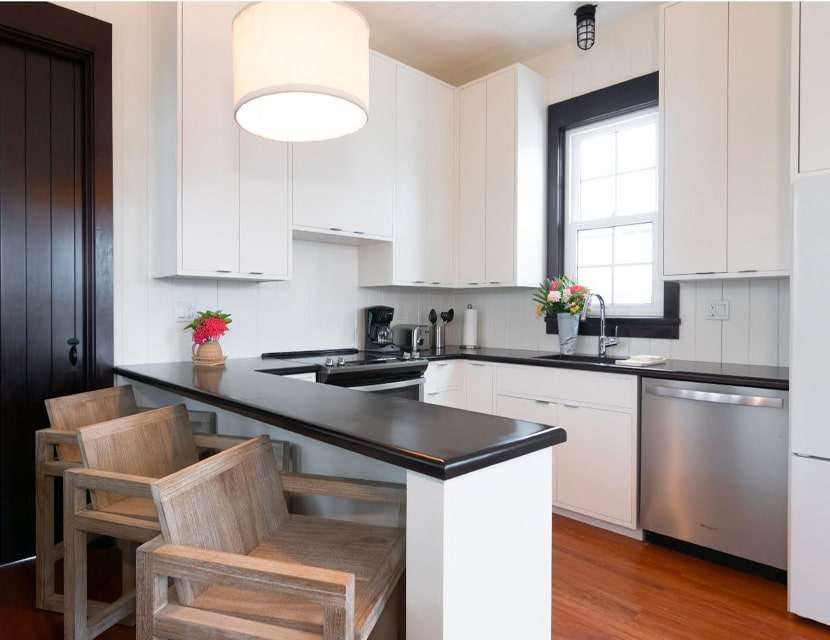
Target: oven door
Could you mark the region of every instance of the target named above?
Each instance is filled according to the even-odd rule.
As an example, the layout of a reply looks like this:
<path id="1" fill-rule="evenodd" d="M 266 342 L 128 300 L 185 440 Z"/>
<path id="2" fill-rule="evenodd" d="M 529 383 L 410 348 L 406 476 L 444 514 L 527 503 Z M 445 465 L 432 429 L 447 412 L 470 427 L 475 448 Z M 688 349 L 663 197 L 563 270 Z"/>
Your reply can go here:
<path id="1" fill-rule="evenodd" d="M 389 382 L 381 382 L 359 386 L 347 387 L 355 390 L 363 391 L 399 397 L 419 401 L 423 401 L 425 377 L 420 377 L 416 378 Z"/>

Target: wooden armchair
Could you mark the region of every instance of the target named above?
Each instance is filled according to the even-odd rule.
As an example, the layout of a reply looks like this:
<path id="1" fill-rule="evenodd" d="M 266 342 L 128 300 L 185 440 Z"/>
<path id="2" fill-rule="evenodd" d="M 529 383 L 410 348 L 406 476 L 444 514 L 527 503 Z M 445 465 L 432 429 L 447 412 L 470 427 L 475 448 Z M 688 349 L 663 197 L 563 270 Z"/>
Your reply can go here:
<path id="1" fill-rule="evenodd" d="M 264 435 L 153 483 L 152 493 L 159 512 L 162 535 L 139 548 L 137 559 L 137 639 L 186 638 L 266 638 L 344 640 L 403 638 L 402 593 L 397 586 L 405 569 L 405 529 L 289 514 L 283 491 L 319 493 L 404 505 L 406 488 L 401 485 L 280 474 Z M 168 600 L 168 577 L 174 578 L 177 603 Z"/>
<path id="2" fill-rule="evenodd" d="M 87 598 L 86 547 L 88 534 L 106 535 L 135 543 L 145 542 L 160 534 L 157 513 L 149 490 L 150 482 L 198 462 L 200 446 L 223 450 L 246 440 L 239 437 L 193 434 L 184 404 L 139 413 L 79 429 L 76 434 L 84 465 L 67 469 L 64 474 L 64 636 L 68 640 L 92 638 L 135 611 L 135 593 L 129 583 L 118 600 L 110 604 L 91 605 Z M 282 466 L 287 457 L 288 443 L 275 442 L 271 444 L 276 466 Z M 134 544 L 125 553 L 124 561 L 130 575 L 134 575 Z M 87 489 L 92 497 L 92 505 L 87 505 Z"/>
<path id="3" fill-rule="evenodd" d="M 36 434 L 36 607 L 57 612 L 63 612 L 63 596 L 55 591 L 55 565 L 63 556 L 63 543 L 55 543 L 55 503 L 56 483 L 66 469 L 82 465 L 76 434 L 77 428 L 129 415 L 142 411 L 136 404 L 135 396 L 132 386 L 126 385 L 85 392 L 46 400 L 46 408 L 51 428 L 39 430 Z M 188 416 L 194 429 L 212 433 L 216 431 L 216 416 L 215 412 L 189 411 Z M 125 579 L 129 585 L 134 583 L 133 577 L 125 572 Z"/>

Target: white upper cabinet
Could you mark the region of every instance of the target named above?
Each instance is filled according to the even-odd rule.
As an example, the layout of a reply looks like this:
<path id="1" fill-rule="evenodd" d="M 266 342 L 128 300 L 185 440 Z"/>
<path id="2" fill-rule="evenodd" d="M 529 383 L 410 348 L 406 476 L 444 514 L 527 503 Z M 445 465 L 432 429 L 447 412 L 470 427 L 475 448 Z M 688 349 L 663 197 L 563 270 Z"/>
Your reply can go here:
<path id="1" fill-rule="evenodd" d="M 798 81 L 798 120 L 796 124 L 798 147 L 798 173 L 808 173 L 818 171 L 830 170 L 830 83 L 827 78 L 830 67 L 830 40 L 827 35 L 830 24 L 830 2 L 806 2 L 800 4 L 799 19 L 796 23 L 796 36 L 800 31 L 797 66 L 793 69 Z"/>
<path id="2" fill-rule="evenodd" d="M 677 3 L 664 8 L 661 84 L 663 175 L 663 236 L 664 276 L 670 279 L 787 274 L 791 261 L 791 210 L 788 169 L 790 7 L 784 3 Z"/>
<path id="3" fill-rule="evenodd" d="M 293 224 L 296 237 L 319 239 L 319 235 L 339 236 L 342 241 L 387 241 L 392 239 L 395 204 L 396 116 L 396 62 L 370 51 L 370 91 L 369 118 L 367 124 L 357 132 L 337 139 L 317 142 L 297 143 L 293 145 Z"/>
<path id="4" fill-rule="evenodd" d="M 515 65 L 459 89 L 459 213 L 457 283 L 459 287 L 488 285 L 536 286 L 543 276 L 545 248 L 545 187 L 546 105 L 545 81 L 541 76 L 521 65 Z"/>
<path id="5" fill-rule="evenodd" d="M 153 102 L 151 134 L 153 221 L 153 272 L 156 277 L 181 276 L 267 280 L 290 278 L 291 268 L 290 209 L 288 199 L 288 146 L 243 133 L 234 121 L 230 23 L 242 3 L 184 3 L 177 6 L 159 2 L 151 7 L 151 98 Z"/>
<path id="6" fill-rule="evenodd" d="M 394 240 L 392 244 L 371 244 L 360 247 L 359 282 L 361 286 L 396 285 L 443 287 L 453 287 L 453 246 L 456 192 L 455 151 L 455 88 L 399 63 L 397 67 L 397 148 L 394 199 Z"/>

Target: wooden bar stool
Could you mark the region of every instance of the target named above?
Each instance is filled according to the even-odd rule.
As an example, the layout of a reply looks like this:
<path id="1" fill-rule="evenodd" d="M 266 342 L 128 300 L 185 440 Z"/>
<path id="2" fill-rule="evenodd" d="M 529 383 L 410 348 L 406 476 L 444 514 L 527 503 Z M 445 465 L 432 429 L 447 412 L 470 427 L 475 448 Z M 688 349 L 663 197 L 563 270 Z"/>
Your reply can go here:
<path id="1" fill-rule="evenodd" d="M 222 450 L 245 441 L 242 437 L 193 434 L 184 404 L 144 412 L 78 429 L 77 438 L 84 466 L 67 469 L 64 474 L 64 637 L 69 640 L 93 638 L 135 611 L 135 592 L 126 590 L 114 603 L 92 608 L 87 598 L 87 534 L 107 535 L 134 543 L 148 541 L 159 534 L 156 510 L 148 490 L 152 481 L 195 463 L 199 458 L 199 446 Z M 274 463 L 281 467 L 287 457 L 288 443 L 271 443 L 271 451 L 277 451 Z M 129 549 L 123 561 L 128 565 L 134 563 L 133 547 Z M 99 482 L 92 486 L 83 482 L 92 477 Z M 87 504 L 87 489 L 92 497 L 92 505 Z"/>
<path id="2" fill-rule="evenodd" d="M 124 385 L 45 400 L 50 428 L 36 431 L 36 561 L 36 608 L 63 613 L 63 595 L 55 592 L 55 565 L 63 556 L 63 543 L 55 543 L 55 501 L 56 483 L 66 469 L 80 466 L 82 462 L 76 432 L 78 428 L 136 413 L 145 409 L 137 408 L 133 386 Z M 215 412 L 189 411 L 188 416 L 194 430 L 210 433 L 216 432 L 216 416 Z M 129 585 L 133 583 L 133 577 L 124 572 L 125 579 Z"/>
<path id="3" fill-rule="evenodd" d="M 343 479 L 280 474 L 265 436 L 261 436 L 150 484 L 159 513 L 162 535 L 139 548 L 137 560 L 138 602 L 136 639 L 187 638 L 368 640 L 403 638 L 402 595 L 397 587 L 405 566 L 405 529 L 289 514 L 283 492 L 332 495 L 401 505 L 405 504 L 405 486 Z M 168 577 L 174 578 L 176 601 L 168 599 Z"/>

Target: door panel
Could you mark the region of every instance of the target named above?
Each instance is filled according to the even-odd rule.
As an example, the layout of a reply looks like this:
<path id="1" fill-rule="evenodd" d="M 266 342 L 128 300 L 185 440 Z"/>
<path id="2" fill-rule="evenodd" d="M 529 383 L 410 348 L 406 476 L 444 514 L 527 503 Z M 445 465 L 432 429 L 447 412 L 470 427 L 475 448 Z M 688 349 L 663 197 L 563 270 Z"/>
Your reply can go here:
<path id="1" fill-rule="evenodd" d="M 34 430 L 48 426 L 43 399 L 84 390 L 86 382 L 83 336 L 83 169 L 81 68 L 78 63 L 9 44 L 0 44 L 0 239 L 0 320 L 3 326 L 0 335 L 0 539 L 0 563 L 30 556 L 34 548 Z M 79 339 L 75 364 L 69 362 L 70 337 Z"/>

